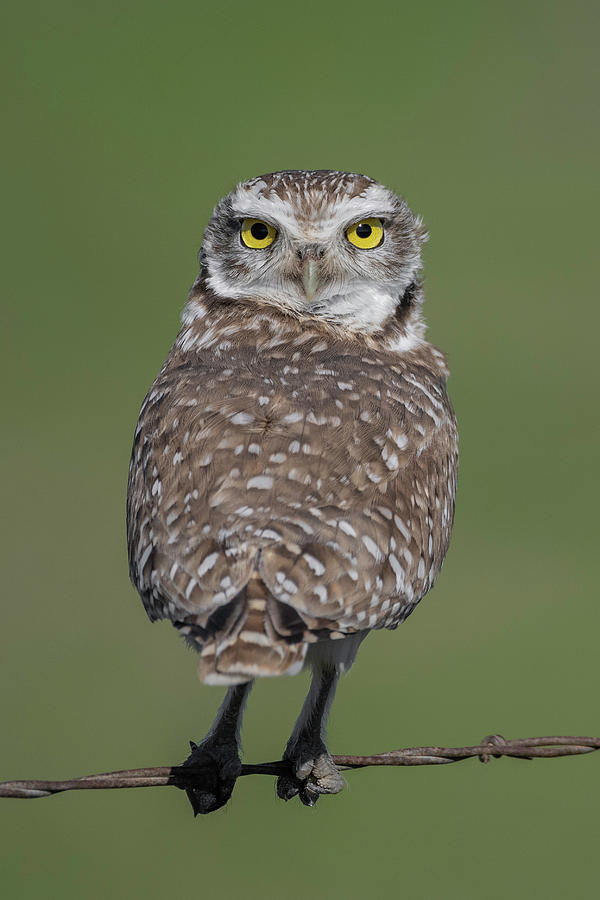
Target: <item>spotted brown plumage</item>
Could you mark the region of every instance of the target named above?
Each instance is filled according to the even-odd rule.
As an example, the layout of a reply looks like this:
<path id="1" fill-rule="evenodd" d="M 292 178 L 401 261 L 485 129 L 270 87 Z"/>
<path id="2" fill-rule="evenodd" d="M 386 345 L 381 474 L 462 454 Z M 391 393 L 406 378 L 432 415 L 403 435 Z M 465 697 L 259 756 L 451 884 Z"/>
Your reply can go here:
<path id="1" fill-rule="evenodd" d="M 152 619 L 169 618 L 199 654 L 199 675 L 207 683 L 241 685 L 261 676 L 297 673 L 307 661 L 315 671 L 315 683 L 286 753 L 294 771 L 278 785 L 281 797 L 298 793 L 310 805 L 320 793 L 341 789 L 322 741 L 322 726 L 339 671 L 349 668 L 362 638 L 373 629 L 397 627 L 433 585 L 448 547 L 453 518 L 457 460 L 457 426 L 444 384 L 448 373 L 443 355 L 424 340 L 419 248 L 426 232 L 403 201 L 367 177 L 327 172 L 285 172 L 243 183 L 218 206 L 204 238 L 200 274 L 188 298 L 182 329 L 142 408 L 133 447 L 128 494 L 128 537 L 131 576 Z M 360 251 L 344 240 L 345 229 L 369 214 L 381 222 L 386 237 L 379 249 Z M 239 222 L 251 214 L 278 234 L 272 249 L 248 250 L 239 241 Z M 222 804 L 213 791 L 189 798 L 202 813 Z M 237 691 L 231 688 L 219 720 L 200 752 L 206 755 Z M 317 733 L 307 725 L 322 706 Z M 231 738 L 229 760 L 237 755 L 237 738 Z"/>

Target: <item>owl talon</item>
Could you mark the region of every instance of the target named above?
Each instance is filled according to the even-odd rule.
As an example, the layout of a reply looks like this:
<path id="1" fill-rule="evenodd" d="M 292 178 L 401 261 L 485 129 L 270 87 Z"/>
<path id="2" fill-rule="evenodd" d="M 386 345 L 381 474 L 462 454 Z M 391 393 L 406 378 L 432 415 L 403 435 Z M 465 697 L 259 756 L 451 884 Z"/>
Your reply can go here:
<path id="1" fill-rule="evenodd" d="M 312 808 L 316 804 L 318 800 L 320 795 L 307 788 L 305 788 L 299 792 L 299 797 L 302 804 L 310 808 Z"/>
<path id="2" fill-rule="evenodd" d="M 277 794 L 282 799 L 289 800 L 298 794 L 302 803 L 306 806 L 311 807 L 315 805 L 321 794 L 335 794 L 340 792 L 344 786 L 345 781 L 326 750 L 317 757 L 296 762 L 295 775 L 281 775 L 277 781 Z"/>
<path id="3" fill-rule="evenodd" d="M 191 786 L 185 786 L 185 790 L 193 810 L 194 816 L 207 814 L 224 806 L 230 798 L 241 769 L 241 762 L 235 745 L 214 743 L 208 740 L 197 744 L 191 741 L 192 752 L 181 767 L 193 767 L 203 771 L 193 778 L 199 782 Z"/>
<path id="4" fill-rule="evenodd" d="M 299 793 L 301 783 L 295 778 L 291 776 L 283 775 L 278 777 L 276 784 L 276 789 L 278 797 L 286 801 L 290 800 Z"/>

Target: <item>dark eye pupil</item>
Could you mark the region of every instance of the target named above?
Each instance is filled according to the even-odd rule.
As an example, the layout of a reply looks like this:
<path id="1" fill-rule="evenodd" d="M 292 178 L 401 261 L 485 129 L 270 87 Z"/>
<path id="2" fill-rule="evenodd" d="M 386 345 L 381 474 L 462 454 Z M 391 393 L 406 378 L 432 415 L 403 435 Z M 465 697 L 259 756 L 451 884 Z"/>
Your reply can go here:
<path id="1" fill-rule="evenodd" d="M 261 222 L 257 222 L 252 225 L 250 230 L 253 237 L 257 240 L 263 240 L 268 237 L 269 230 L 266 224 Z"/>
<path id="2" fill-rule="evenodd" d="M 365 223 L 360 223 L 356 228 L 356 235 L 360 238 L 367 238 L 372 234 L 372 229 L 370 225 Z"/>

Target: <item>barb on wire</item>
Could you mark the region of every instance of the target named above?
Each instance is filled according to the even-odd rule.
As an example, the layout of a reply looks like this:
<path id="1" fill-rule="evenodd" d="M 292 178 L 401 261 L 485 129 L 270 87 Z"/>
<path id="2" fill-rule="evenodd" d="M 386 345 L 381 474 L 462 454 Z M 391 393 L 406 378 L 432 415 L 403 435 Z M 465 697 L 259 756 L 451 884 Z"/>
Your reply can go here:
<path id="1" fill-rule="evenodd" d="M 550 758 L 585 754 L 600 749 L 600 737 L 572 737 L 558 736 L 508 740 L 497 734 L 488 736 L 478 745 L 449 748 L 435 746 L 407 748 L 368 756 L 333 755 L 333 762 L 342 770 L 355 769 L 376 766 L 406 766 L 443 765 L 475 757 L 486 764 L 492 758 L 509 757 L 525 759 Z M 0 797 L 27 798 L 39 798 L 70 790 L 132 788 L 162 786 L 174 786 L 184 789 L 201 785 L 204 774 L 203 768 L 176 766 L 149 767 L 87 776 L 60 781 L 45 781 L 35 780 L 0 782 Z M 289 765 L 285 760 L 265 763 L 242 765 L 241 775 L 265 774 L 277 776 L 289 772 Z"/>

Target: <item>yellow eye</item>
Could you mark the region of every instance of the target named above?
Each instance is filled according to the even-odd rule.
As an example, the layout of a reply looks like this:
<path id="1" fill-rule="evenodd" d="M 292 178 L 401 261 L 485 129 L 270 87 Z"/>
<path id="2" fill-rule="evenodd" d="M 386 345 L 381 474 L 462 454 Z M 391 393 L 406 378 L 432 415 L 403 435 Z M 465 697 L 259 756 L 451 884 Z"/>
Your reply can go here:
<path id="1" fill-rule="evenodd" d="M 383 223 L 379 218 L 367 218 L 351 225 L 346 231 L 346 236 L 349 242 L 355 246 L 362 249 L 372 249 L 378 246 L 382 243 L 384 234 Z"/>
<path id="2" fill-rule="evenodd" d="M 262 249 L 271 245 L 277 236 L 277 231 L 269 224 L 261 220 L 253 218 L 247 218 L 243 220 L 241 228 L 241 240 L 246 246 L 253 249 Z"/>

